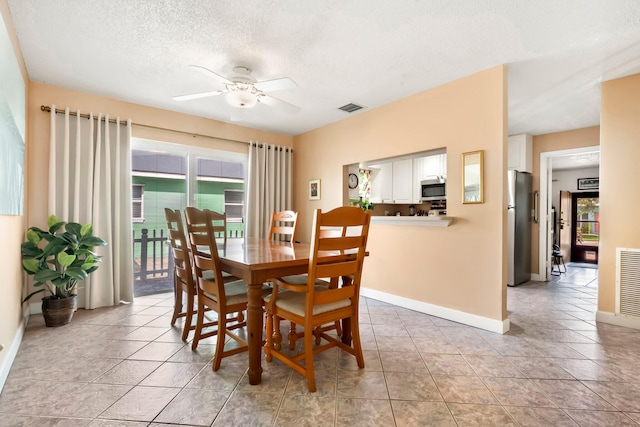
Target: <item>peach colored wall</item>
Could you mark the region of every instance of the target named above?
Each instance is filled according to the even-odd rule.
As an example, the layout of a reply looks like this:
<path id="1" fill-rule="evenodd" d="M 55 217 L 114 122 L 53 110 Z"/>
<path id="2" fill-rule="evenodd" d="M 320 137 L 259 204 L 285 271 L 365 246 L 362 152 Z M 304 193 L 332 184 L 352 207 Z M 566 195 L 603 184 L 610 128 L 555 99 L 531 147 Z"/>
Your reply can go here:
<path id="1" fill-rule="evenodd" d="M 591 127 L 534 136 L 533 141 L 532 153 L 533 157 L 532 162 L 532 183 L 533 191 L 540 191 L 540 154 L 546 152 L 556 151 L 576 148 L 596 146 L 600 145 L 600 126 Z M 533 274 L 539 274 L 539 252 L 540 246 L 539 231 L 539 224 L 532 223 L 532 240 L 531 266 Z"/>
<path id="2" fill-rule="evenodd" d="M 372 224 L 368 246 L 370 254 L 365 263 L 363 282 L 367 288 L 500 321 L 506 318 L 506 268 L 501 261 L 505 254 L 505 198 L 507 105 L 506 100 L 506 67 L 499 66 L 352 117 L 295 137 L 294 206 L 299 212 L 299 239 L 308 241 L 312 213 L 317 207 L 326 210 L 342 205 L 346 188 L 345 165 L 443 147 L 447 148 L 448 193 L 447 200 L 447 213 L 456 219 L 449 228 L 399 226 Z M 485 204 L 463 205 L 461 201 L 461 153 L 485 149 Z M 321 201 L 309 201 L 307 193 L 308 180 L 321 178 Z"/>
<path id="3" fill-rule="evenodd" d="M 41 184 L 47 180 L 48 170 L 49 114 L 40 110 L 41 105 L 50 105 L 55 104 L 57 108 L 69 107 L 73 112 L 77 109 L 85 113 L 90 112 L 108 114 L 113 118 L 117 115 L 122 119 L 130 118 L 133 122 L 132 135 L 136 137 L 244 153 L 248 152 L 249 145 L 195 135 L 206 135 L 241 141 L 256 140 L 291 147 L 293 146 L 293 137 L 249 128 L 198 117 L 140 105 L 58 87 L 32 82 L 28 108 L 29 114 L 28 118 L 34 149 L 28 160 L 32 168 L 33 184 L 27 190 L 29 201 L 33 206 L 27 221 L 30 225 L 45 224 L 48 214 L 46 193 L 47 188 Z M 170 132 L 147 128 L 136 124 L 172 129 L 188 133 Z"/>
<path id="4" fill-rule="evenodd" d="M 638 184 L 640 180 L 640 74 L 602 83 L 602 100 L 600 133 L 601 137 L 600 196 L 600 215 L 601 235 L 599 253 L 599 287 L 598 310 L 611 313 L 615 312 L 615 288 L 616 248 L 640 248 L 640 228 L 638 224 L 638 214 L 640 210 L 640 198 L 638 194 Z"/>
<path id="5" fill-rule="evenodd" d="M 118 115 L 123 119 L 131 118 L 133 124 L 132 135 L 141 138 L 243 153 L 248 153 L 248 144 L 223 140 L 227 139 L 243 141 L 257 140 L 289 147 L 293 147 L 293 137 L 244 127 L 203 118 L 135 104 L 54 86 L 31 82 L 27 118 L 31 136 L 29 153 L 26 158 L 31 171 L 27 188 L 27 198 L 30 208 L 27 220 L 28 225 L 44 226 L 48 217 L 47 196 L 48 163 L 49 143 L 50 114 L 40 110 L 41 105 L 54 105 L 58 108 L 68 107 L 73 111 L 109 114 L 112 118 Z M 149 128 L 141 125 L 154 126 L 188 133 L 171 132 Z M 197 135 L 215 136 L 222 139 L 216 139 Z"/>
<path id="6" fill-rule="evenodd" d="M 23 275 L 20 265 L 20 245 L 23 241 L 24 229 L 24 216 L 10 216 L 0 215 L 0 234 L 3 238 L 3 243 L 0 247 L 0 270 L 3 276 L 2 283 L 2 296 L 0 300 L 0 343 L 4 348 L 0 353 L 0 368 L 9 368 L 6 364 L 11 360 L 7 358 L 17 334 L 20 330 L 23 322 L 21 305 L 23 281 Z M 6 0 L 0 0 L 0 13 L 14 48 L 15 54 L 21 69 L 25 87 L 28 80 L 27 74 L 14 30 Z M 29 95 L 27 90 L 25 97 Z M 26 138 L 29 135 L 27 129 Z"/>

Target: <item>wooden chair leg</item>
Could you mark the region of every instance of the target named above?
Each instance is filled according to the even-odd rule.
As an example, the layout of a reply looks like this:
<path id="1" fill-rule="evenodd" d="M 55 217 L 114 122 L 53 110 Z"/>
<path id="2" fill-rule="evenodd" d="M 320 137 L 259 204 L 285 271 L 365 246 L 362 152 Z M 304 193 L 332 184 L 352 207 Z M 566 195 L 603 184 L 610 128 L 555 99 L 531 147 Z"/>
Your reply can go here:
<path id="1" fill-rule="evenodd" d="M 221 312 L 218 316 L 218 326 L 217 333 L 216 348 L 214 357 L 212 365 L 212 370 L 217 371 L 220 367 L 222 358 L 223 358 L 225 340 L 226 338 L 226 313 Z"/>
<path id="2" fill-rule="evenodd" d="M 266 322 L 265 331 L 266 341 L 264 347 L 265 355 L 265 359 L 268 363 L 272 361 L 272 356 L 271 351 L 273 344 L 273 317 L 271 313 L 267 311 L 266 314 Z"/>
<path id="3" fill-rule="evenodd" d="M 198 303 L 197 316 L 197 321 L 191 348 L 194 350 L 196 349 L 199 341 L 203 326 L 204 320 L 204 310 L 205 312 L 204 304 Z"/>
<path id="4" fill-rule="evenodd" d="M 183 329 L 182 337 L 182 341 L 186 341 L 188 337 L 189 332 L 192 328 L 192 324 L 194 312 L 193 307 L 194 303 L 194 299 L 192 294 L 187 294 L 187 306 L 185 319 Z"/>
<path id="5" fill-rule="evenodd" d="M 316 345 L 320 345 L 321 341 L 321 335 L 323 332 L 323 327 L 321 326 L 314 328 L 313 334 L 315 338 L 315 343 Z"/>
<path id="6" fill-rule="evenodd" d="M 307 379 L 308 384 L 308 388 L 311 393 L 316 391 L 315 377 L 313 355 L 313 333 L 310 331 L 305 331 L 304 338 L 305 364 L 305 375 Z"/>
<path id="7" fill-rule="evenodd" d="M 174 276 L 174 309 L 172 318 L 171 323 L 172 326 L 175 325 L 176 321 L 180 314 L 182 310 L 182 289 L 178 285 L 176 278 Z"/>
<path id="8" fill-rule="evenodd" d="M 365 364 L 364 365 L 364 360 L 360 338 L 359 330 L 359 326 L 358 319 L 354 317 L 351 317 L 351 326 L 352 346 L 354 350 L 356 359 L 357 360 L 357 364 L 359 368 L 364 368 Z"/>
<path id="9" fill-rule="evenodd" d="M 289 347 L 291 350 L 295 349 L 295 342 L 298 338 L 297 334 L 296 325 L 294 322 L 290 322 L 290 330 L 288 335 Z"/>
<path id="10" fill-rule="evenodd" d="M 280 329 L 280 322 L 281 318 L 276 315 L 272 315 L 273 333 L 273 348 L 278 351 L 281 349 L 282 335 Z"/>

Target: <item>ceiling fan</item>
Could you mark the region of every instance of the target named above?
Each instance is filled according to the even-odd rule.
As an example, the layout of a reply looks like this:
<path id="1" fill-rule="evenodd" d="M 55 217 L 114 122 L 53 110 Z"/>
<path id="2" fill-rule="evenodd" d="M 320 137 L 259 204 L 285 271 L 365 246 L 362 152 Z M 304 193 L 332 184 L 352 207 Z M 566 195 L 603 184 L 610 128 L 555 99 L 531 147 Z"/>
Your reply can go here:
<path id="1" fill-rule="evenodd" d="M 176 101 L 183 101 L 225 94 L 226 101 L 232 106 L 243 109 L 253 108 L 258 102 L 290 113 L 296 113 L 300 111 L 300 107 L 281 100 L 266 94 L 266 92 L 298 88 L 294 81 L 287 77 L 259 82 L 252 76 L 250 69 L 240 66 L 234 68 L 233 74 L 226 78 L 204 67 L 195 65 L 189 65 L 194 69 L 210 77 L 224 85 L 224 89 L 177 96 L 172 99 Z"/>

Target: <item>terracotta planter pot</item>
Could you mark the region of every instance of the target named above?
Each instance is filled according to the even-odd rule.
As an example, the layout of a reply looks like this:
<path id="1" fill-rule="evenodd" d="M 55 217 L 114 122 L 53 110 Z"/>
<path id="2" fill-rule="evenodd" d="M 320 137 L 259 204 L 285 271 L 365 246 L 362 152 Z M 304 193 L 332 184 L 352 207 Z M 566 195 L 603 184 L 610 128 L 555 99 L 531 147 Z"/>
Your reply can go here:
<path id="1" fill-rule="evenodd" d="M 42 311 L 46 326 L 49 327 L 54 327 L 66 325 L 70 322 L 77 307 L 77 297 L 76 295 L 66 298 L 58 299 L 50 297 L 45 297 L 42 301 Z"/>

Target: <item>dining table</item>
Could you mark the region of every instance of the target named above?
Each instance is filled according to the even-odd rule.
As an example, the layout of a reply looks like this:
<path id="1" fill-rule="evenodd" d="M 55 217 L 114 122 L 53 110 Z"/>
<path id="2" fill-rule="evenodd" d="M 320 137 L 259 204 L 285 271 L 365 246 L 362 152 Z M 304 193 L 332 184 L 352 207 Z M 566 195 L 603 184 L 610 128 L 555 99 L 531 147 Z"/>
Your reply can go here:
<path id="1" fill-rule="evenodd" d="M 307 273 L 310 253 L 310 245 L 305 243 L 293 243 L 263 238 L 252 238 L 248 237 L 243 239 L 228 239 L 226 244 L 218 246 L 219 258 L 222 271 L 229 273 L 241 279 L 246 283 L 248 290 L 248 300 L 246 318 L 247 327 L 249 364 L 248 376 L 250 384 L 255 385 L 260 384 L 262 369 L 261 365 L 263 338 L 263 307 L 262 303 L 264 283 L 278 277 Z"/>

